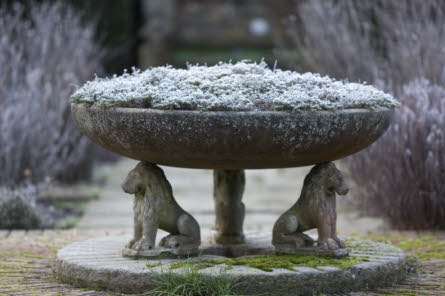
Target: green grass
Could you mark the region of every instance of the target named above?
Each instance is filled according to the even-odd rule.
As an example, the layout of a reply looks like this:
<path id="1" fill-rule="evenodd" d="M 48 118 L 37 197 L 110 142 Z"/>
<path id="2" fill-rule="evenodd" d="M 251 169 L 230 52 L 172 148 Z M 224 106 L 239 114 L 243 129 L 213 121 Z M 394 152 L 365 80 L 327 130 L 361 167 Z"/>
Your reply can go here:
<path id="1" fill-rule="evenodd" d="M 78 201 L 65 201 L 59 200 L 57 201 L 51 201 L 51 205 L 52 205 L 56 208 L 61 210 L 65 210 L 70 211 L 81 214 L 85 211 L 88 201 L 82 201 L 84 200 Z"/>
<path id="2" fill-rule="evenodd" d="M 153 262 L 148 262 L 147 264 L 146 262 L 146 267 L 150 269 L 150 268 L 154 268 L 160 266 L 162 266 L 162 263 L 158 262 L 151 263 Z"/>
<path id="3" fill-rule="evenodd" d="M 25 276 L 29 277 L 32 272 L 34 267 L 33 262 L 47 257 L 32 250 L 16 250 L 13 246 L 8 250 L 0 249 L 0 290 L 5 287 L 11 294 L 7 295 L 23 295 L 25 291 L 24 285 L 25 283 Z M 26 287 L 26 293 L 32 295 L 39 295 L 39 294 L 34 287 Z"/>
<path id="4" fill-rule="evenodd" d="M 75 227 L 77 225 L 81 218 L 81 216 L 69 216 L 57 222 L 55 226 L 56 229 L 71 229 Z"/>
<path id="5" fill-rule="evenodd" d="M 170 272 L 162 275 L 159 279 L 155 280 L 155 284 L 156 288 L 144 294 L 148 296 L 228 296 L 235 295 L 232 282 L 226 275 L 222 274 L 215 276 L 204 276 L 194 269 L 189 269 L 180 275 Z"/>
<path id="6" fill-rule="evenodd" d="M 59 201 L 50 201 L 51 205 L 60 210 L 66 213 L 65 217 L 57 221 L 54 228 L 61 229 L 70 229 L 75 227 L 80 220 L 80 219 L 84 214 L 88 201 L 80 200 L 82 201 L 63 201 L 57 200 Z"/>

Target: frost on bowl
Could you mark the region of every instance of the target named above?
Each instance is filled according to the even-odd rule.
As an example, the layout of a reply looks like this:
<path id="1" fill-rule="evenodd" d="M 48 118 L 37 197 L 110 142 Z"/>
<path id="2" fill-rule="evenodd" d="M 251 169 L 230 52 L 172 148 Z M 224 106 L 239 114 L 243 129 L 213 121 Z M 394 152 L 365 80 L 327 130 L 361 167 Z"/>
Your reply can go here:
<path id="1" fill-rule="evenodd" d="M 335 80 L 318 74 L 308 73 L 301 74 L 293 71 L 285 71 L 278 69 L 270 69 L 264 62 L 256 63 L 243 61 L 236 63 L 220 63 L 214 66 L 188 65 L 187 69 L 177 69 L 170 66 L 155 67 L 144 71 L 133 69 L 131 73 L 127 73 L 109 78 L 96 78 L 80 87 L 71 97 L 73 103 L 85 103 L 90 105 L 103 106 L 145 108 L 164 110 L 238 111 L 281 111 L 363 109 L 374 110 L 382 108 L 392 109 L 398 105 L 398 101 L 391 96 L 369 85 Z"/>

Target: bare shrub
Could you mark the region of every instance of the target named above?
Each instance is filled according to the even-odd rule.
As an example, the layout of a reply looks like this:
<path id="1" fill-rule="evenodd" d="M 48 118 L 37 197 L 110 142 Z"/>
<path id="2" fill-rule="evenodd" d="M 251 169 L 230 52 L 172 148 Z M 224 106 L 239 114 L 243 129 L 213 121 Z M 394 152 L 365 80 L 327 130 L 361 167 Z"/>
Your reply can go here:
<path id="1" fill-rule="evenodd" d="M 344 0 L 340 1 L 310 0 L 299 6 L 297 18 L 302 27 L 289 27 L 289 35 L 301 56 L 296 65 L 300 70 L 311 70 L 337 77 L 370 82 L 398 96 L 403 106 L 396 112 L 393 124 L 387 134 L 369 148 L 343 161 L 361 190 L 357 197 L 362 210 L 385 217 L 395 227 L 401 229 L 418 229 L 445 228 L 445 172 L 444 148 L 445 126 L 444 117 L 445 91 L 443 87 L 445 80 L 445 7 L 444 1 L 434 0 L 427 1 L 413 0 L 387 1 L 383 0 L 363 1 Z"/>
<path id="2" fill-rule="evenodd" d="M 70 116 L 69 96 L 73 92 L 75 84 L 79 85 L 91 77 L 92 73 L 100 70 L 99 62 L 101 54 L 94 42 L 94 29 L 89 25 L 85 26 L 74 10 L 61 4 L 27 2 L 27 6 L 16 4 L 8 7 L 0 5 L 0 169 L 0 228 L 14 229 L 19 228 L 27 229 L 53 227 L 58 214 L 53 207 L 41 205 L 37 200 L 42 184 L 50 178 L 67 181 L 88 175 L 92 165 L 92 145 L 78 133 Z"/>
<path id="3" fill-rule="evenodd" d="M 26 8 L 18 3 L 10 10 L 0 6 L 0 165 L 0 183 L 4 186 L 16 186 L 28 180 L 35 184 L 51 177 L 68 178 L 73 170 L 82 170 L 84 174 L 88 174 L 88 167 L 91 163 L 89 150 L 91 147 L 88 141 L 79 134 L 70 117 L 69 95 L 74 91 L 74 85 L 78 85 L 90 78 L 92 74 L 100 70 L 99 63 L 101 54 L 94 42 L 94 28 L 82 23 L 80 16 L 71 8 L 58 2 L 53 4 L 45 3 L 41 4 L 31 3 Z"/>

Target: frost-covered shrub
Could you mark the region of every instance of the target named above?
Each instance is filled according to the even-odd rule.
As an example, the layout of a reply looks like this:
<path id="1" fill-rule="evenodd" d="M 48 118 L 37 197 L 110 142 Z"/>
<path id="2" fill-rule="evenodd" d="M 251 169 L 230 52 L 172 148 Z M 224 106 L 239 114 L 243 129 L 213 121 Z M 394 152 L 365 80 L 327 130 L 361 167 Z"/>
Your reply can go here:
<path id="1" fill-rule="evenodd" d="M 395 119 L 389 130 L 378 142 L 367 149 L 347 159 L 346 164 L 357 185 L 357 197 L 361 208 L 372 214 L 385 216 L 393 227 L 404 229 L 445 229 L 445 88 L 434 84 L 424 79 L 419 79 L 405 86 L 402 90 L 401 99 L 403 103 L 399 111 L 395 113 Z"/>
<path id="2" fill-rule="evenodd" d="M 58 222 L 63 220 L 64 217 L 69 213 L 50 205 L 39 199 L 43 191 L 47 190 L 48 184 L 43 183 L 38 185 L 26 184 L 14 189 L 6 187 L 0 187 L 0 229 L 33 229 L 38 228 L 42 229 L 47 228 L 54 228 Z"/>
<path id="3" fill-rule="evenodd" d="M 289 33 L 301 55 L 302 59 L 297 61 L 298 67 L 331 75 L 335 77 L 366 81 L 387 90 L 400 99 L 402 106 L 396 113 L 393 124 L 387 134 L 368 149 L 344 160 L 361 192 L 355 198 L 359 200 L 361 209 L 387 218 L 394 227 L 405 229 L 445 228 L 445 171 L 444 149 L 445 125 L 444 118 L 445 90 L 445 2 L 438 0 L 411 0 L 389 1 L 383 0 L 363 1 L 345 0 L 339 1 L 309 0 L 299 7 L 298 15 L 299 27 L 289 27 Z"/>
<path id="4" fill-rule="evenodd" d="M 33 186 L 25 186 L 15 190 L 4 188 L 0 188 L 0 229 L 34 229 L 42 226 L 42 220 L 40 216 L 40 212 L 37 207 L 35 199 L 37 195 L 37 189 Z"/>
<path id="5" fill-rule="evenodd" d="M 72 171 L 82 171 L 82 175 L 87 175 L 91 162 L 89 150 L 91 146 L 78 132 L 70 116 L 69 97 L 75 86 L 90 78 L 99 68 L 100 52 L 94 42 L 94 28 L 84 24 L 74 10 L 64 4 L 52 3 L 37 4 L 31 1 L 27 7 L 17 4 L 8 8 L 0 6 L 0 185 L 12 187 L 20 185 L 26 180 L 36 183 L 43 181 L 48 177 L 69 178 Z"/>
<path id="6" fill-rule="evenodd" d="M 53 226 L 57 214 L 53 208 L 38 203 L 39 186 L 31 184 L 40 184 L 50 177 L 69 182 L 75 178 L 87 176 L 91 167 L 92 145 L 78 133 L 70 116 L 69 96 L 76 85 L 90 78 L 93 73 L 99 70 L 100 51 L 95 47 L 93 28 L 84 25 L 74 10 L 61 4 L 27 2 L 26 6 L 15 4 L 8 6 L 0 4 L 0 187 L 0 228 L 13 229 L 18 228 L 27 229 Z"/>

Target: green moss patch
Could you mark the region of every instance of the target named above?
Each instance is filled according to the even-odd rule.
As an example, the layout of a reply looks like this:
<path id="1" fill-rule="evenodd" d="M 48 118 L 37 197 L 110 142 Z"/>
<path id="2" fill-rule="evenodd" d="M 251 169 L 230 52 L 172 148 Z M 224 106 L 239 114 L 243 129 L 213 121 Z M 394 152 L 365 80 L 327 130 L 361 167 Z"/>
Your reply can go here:
<path id="1" fill-rule="evenodd" d="M 430 236 L 425 236 L 417 238 L 401 241 L 398 245 L 400 248 L 410 253 L 412 253 L 422 261 L 439 260 L 445 260 L 445 240 L 438 240 L 437 238 Z"/>
<path id="2" fill-rule="evenodd" d="M 146 267 L 150 269 L 150 268 L 154 268 L 163 265 L 159 262 L 148 262 L 147 264 L 146 262 Z"/>
<path id="3" fill-rule="evenodd" d="M 193 261 L 176 262 L 170 265 L 170 269 L 189 268 L 196 270 L 204 269 L 212 266 L 223 265 L 230 267 L 237 266 L 243 266 L 250 267 L 269 272 L 273 271 L 275 269 L 280 269 L 295 270 L 296 267 L 308 267 L 315 268 L 323 266 L 328 266 L 343 269 L 348 269 L 360 263 L 368 261 L 366 258 L 350 257 L 339 259 L 328 258 L 313 256 L 283 255 L 263 255 L 259 256 L 250 256 L 234 258 Z"/>
<path id="4" fill-rule="evenodd" d="M 372 237 L 373 240 L 382 241 L 393 244 L 397 246 L 404 251 L 408 253 L 408 255 L 414 256 L 422 261 L 441 260 L 445 260 L 445 240 L 431 234 L 422 234 L 414 236 L 400 234 L 395 235 L 377 236 Z"/>

